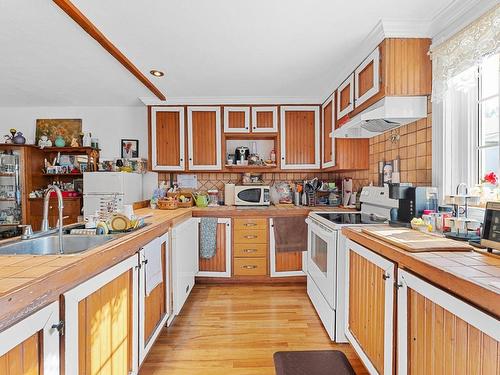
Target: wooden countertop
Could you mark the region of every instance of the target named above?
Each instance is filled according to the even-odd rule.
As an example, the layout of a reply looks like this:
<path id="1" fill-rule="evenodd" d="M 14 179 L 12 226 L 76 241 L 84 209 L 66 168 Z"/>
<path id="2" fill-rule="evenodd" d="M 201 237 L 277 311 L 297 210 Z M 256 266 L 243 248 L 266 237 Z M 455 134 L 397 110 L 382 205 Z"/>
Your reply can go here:
<path id="1" fill-rule="evenodd" d="M 433 252 L 411 253 L 393 245 L 362 232 L 360 228 L 352 227 L 341 230 L 347 237 L 365 247 L 397 263 L 399 267 L 413 272 L 424 279 L 493 315 L 500 319 L 500 256 L 479 253 L 475 251 L 469 252 Z"/>
<path id="2" fill-rule="evenodd" d="M 140 216 L 153 215 L 145 220 L 148 225 L 134 232 L 127 234 L 84 253 L 68 255 L 0 255 L 0 331 L 56 300 L 65 292 L 136 253 L 141 246 L 167 231 L 169 227 L 192 217 L 191 209 L 178 209 L 173 211 L 153 210 L 144 208 L 135 211 Z"/>
<path id="3" fill-rule="evenodd" d="M 307 216 L 312 211 L 329 211 L 352 212 L 357 210 L 337 207 L 324 207 L 316 206 L 318 207 L 296 206 L 280 206 L 258 207 L 250 206 L 246 207 L 226 206 L 219 206 L 217 207 L 207 207 L 205 208 L 193 207 L 193 217 L 236 217 L 253 216 L 251 217 L 260 216 L 269 217 L 292 216 Z"/>

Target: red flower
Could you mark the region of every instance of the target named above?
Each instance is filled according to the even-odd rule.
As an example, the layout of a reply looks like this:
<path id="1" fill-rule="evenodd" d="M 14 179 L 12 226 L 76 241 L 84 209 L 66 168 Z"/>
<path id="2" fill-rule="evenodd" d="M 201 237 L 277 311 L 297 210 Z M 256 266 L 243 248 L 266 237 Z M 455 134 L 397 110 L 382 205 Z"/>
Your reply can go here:
<path id="1" fill-rule="evenodd" d="M 487 182 L 491 184 L 496 185 L 498 181 L 498 177 L 497 176 L 494 172 L 489 172 L 491 173 L 488 173 L 484 176 L 483 181 Z"/>

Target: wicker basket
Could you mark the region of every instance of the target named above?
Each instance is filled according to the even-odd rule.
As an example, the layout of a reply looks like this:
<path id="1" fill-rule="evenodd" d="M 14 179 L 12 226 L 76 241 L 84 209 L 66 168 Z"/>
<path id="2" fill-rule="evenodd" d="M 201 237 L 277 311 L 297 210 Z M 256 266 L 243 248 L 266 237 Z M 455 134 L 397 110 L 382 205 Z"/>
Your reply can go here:
<path id="1" fill-rule="evenodd" d="M 180 208 L 188 208 L 192 207 L 194 203 L 194 199 L 191 192 L 186 192 L 180 191 L 182 192 L 178 192 L 172 193 L 173 192 L 167 193 L 167 197 L 173 197 L 177 201 L 179 209 Z M 180 195 L 184 195 L 185 197 L 189 198 L 189 202 L 181 202 L 177 200 Z"/>
<path id="2" fill-rule="evenodd" d="M 178 201 L 174 199 L 174 200 L 159 199 L 157 203 L 159 209 L 164 210 L 174 210 L 178 208 Z"/>

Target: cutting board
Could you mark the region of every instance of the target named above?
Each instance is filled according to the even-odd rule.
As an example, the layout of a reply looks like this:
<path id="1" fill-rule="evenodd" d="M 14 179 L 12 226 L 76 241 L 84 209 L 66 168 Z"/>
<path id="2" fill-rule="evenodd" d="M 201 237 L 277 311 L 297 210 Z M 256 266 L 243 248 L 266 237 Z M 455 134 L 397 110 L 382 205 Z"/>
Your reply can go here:
<path id="1" fill-rule="evenodd" d="M 362 232 L 363 232 L 391 244 L 410 252 L 421 252 L 444 251 L 472 251 L 473 247 L 464 242 L 456 241 L 423 233 L 419 231 L 406 228 L 362 228 Z"/>

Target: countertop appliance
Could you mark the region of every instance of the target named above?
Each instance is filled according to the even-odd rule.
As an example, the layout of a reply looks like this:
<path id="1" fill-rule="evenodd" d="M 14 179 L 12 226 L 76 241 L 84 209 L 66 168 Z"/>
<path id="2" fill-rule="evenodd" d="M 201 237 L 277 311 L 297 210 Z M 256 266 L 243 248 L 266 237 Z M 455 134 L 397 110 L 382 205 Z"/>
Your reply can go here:
<path id="1" fill-rule="evenodd" d="M 83 174 L 83 200 L 84 218 L 93 215 L 97 212 L 106 212 L 123 209 L 123 205 L 131 204 L 142 200 L 142 175 L 136 173 L 114 172 L 87 172 Z"/>
<path id="2" fill-rule="evenodd" d="M 345 309 L 346 293 L 346 281 L 347 259 L 346 239 L 341 232 L 342 228 L 348 226 L 387 224 L 391 209 L 397 207 L 398 201 L 389 198 L 389 192 L 387 187 L 363 187 L 360 197 L 361 205 L 361 211 L 345 212 L 347 211 L 311 212 L 306 220 L 308 227 L 307 276 L 307 293 L 332 341 L 341 342 L 348 342 L 344 332 L 346 315 Z"/>
<path id="3" fill-rule="evenodd" d="M 241 147 L 237 147 L 235 151 L 235 159 L 236 157 L 235 163 L 237 163 L 237 161 L 241 161 L 242 162 L 248 160 L 250 153 L 249 148 L 244 146 L 239 146 Z"/>
<path id="4" fill-rule="evenodd" d="M 234 202 L 236 206 L 270 206 L 270 190 L 269 186 L 245 186 L 237 185 L 234 189 L 235 197 Z"/>
<path id="5" fill-rule="evenodd" d="M 391 225 L 410 226 L 410 223 L 413 218 L 422 216 L 424 210 L 429 209 L 437 209 L 437 189 L 433 187 L 415 187 L 408 184 L 389 184 L 389 198 L 399 200 L 399 206 L 397 212 L 397 216 L 396 220 L 391 220 Z"/>
<path id="6" fill-rule="evenodd" d="M 481 240 L 481 246 L 486 247 L 489 252 L 500 251 L 500 202 L 487 202 L 484 219 L 483 228 L 483 232 Z"/>

